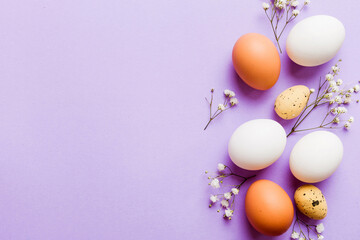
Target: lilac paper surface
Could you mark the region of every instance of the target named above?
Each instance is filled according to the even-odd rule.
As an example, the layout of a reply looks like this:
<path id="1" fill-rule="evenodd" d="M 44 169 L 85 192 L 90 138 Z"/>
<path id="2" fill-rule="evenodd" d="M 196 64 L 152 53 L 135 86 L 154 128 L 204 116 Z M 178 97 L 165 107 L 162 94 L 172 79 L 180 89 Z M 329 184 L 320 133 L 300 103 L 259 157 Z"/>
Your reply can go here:
<path id="1" fill-rule="evenodd" d="M 358 11 L 360 4 L 345 5 L 340 1 L 313 1 L 295 22 L 312 15 L 327 14 L 336 17 L 346 25 L 347 37 L 335 60 L 316 68 L 302 68 L 291 62 L 285 53 L 281 55 L 282 67 L 279 82 L 271 89 L 262 93 L 248 87 L 235 75 L 231 61 L 232 46 L 241 35 L 250 32 L 261 33 L 273 39 L 271 29 L 261 7 L 261 1 L 217 0 L 160 0 L 156 1 L 124 0 L 64 0 L 60 1 L 32 0 L 26 1 L 2 1 L 0 12 L 0 133 L 0 239 L 28 240 L 169 239 L 288 239 L 291 230 L 279 237 L 265 237 L 253 230 L 246 219 L 243 200 L 249 183 L 241 191 L 233 221 L 224 221 L 215 210 L 207 208 L 210 191 L 204 170 L 215 170 L 218 162 L 230 163 L 227 153 L 227 143 L 233 131 L 245 121 L 258 118 L 271 118 L 281 122 L 288 131 L 293 121 L 280 121 L 272 111 L 274 100 L 281 91 L 295 84 L 303 84 L 316 88 L 319 79 L 339 57 L 343 59 L 340 77 L 351 85 L 359 80 L 359 64 L 360 60 Z M 343 162 L 330 179 L 315 185 L 321 188 L 328 201 L 328 215 L 324 222 L 326 239 L 357 239 L 360 202 L 359 181 L 360 164 L 358 143 L 360 131 L 359 105 L 353 104 L 350 111 L 356 120 L 350 132 L 339 130 L 335 133 L 343 140 L 345 150 Z M 277 162 L 265 170 L 257 172 L 257 179 L 269 179 L 281 185 L 290 196 L 301 183 L 291 175 L 288 165 L 288 158 L 293 145 L 305 134 L 296 134 L 289 138 L 285 152 Z M 215 103 L 223 100 L 222 91 L 226 88 L 234 90 L 240 101 L 238 106 L 216 119 L 206 131 L 202 130 L 208 119 L 208 106 L 204 99 L 211 87 L 215 87 Z M 315 114 L 304 126 L 318 122 L 323 113 Z M 249 175 L 253 173 L 237 169 L 240 174 Z M 281 43 L 284 48 L 288 28 Z"/>

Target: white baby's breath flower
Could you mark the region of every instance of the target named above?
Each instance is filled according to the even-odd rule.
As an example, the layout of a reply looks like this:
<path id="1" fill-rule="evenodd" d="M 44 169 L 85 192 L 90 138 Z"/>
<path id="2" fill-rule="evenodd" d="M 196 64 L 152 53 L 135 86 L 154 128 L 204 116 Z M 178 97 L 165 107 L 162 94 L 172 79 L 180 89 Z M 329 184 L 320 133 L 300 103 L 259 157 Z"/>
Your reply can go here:
<path id="1" fill-rule="evenodd" d="M 342 100 L 340 96 L 336 96 L 334 100 L 335 100 L 336 103 L 341 104 L 342 102 Z"/>
<path id="2" fill-rule="evenodd" d="M 262 6 L 265 11 L 269 9 L 270 5 L 268 3 L 264 2 L 263 4 L 262 2 Z"/>
<path id="3" fill-rule="evenodd" d="M 335 115 L 336 114 L 338 113 L 338 108 L 332 108 L 331 107 L 330 112 Z"/>
<path id="4" fill-rule="evenodd" d="M 237 98 L 231 98 L 230 101 L 231 106 L 233 106 L 239 103 Z"/>
<path id="5" fill-rule="evenodd" d="M 329 86 L 332 87 L 336 86 L 336 82 L 334 80 L 330 80 L 332 81 L 329 81 Z"/>
<path id="6" fill-rule="evenodd" d="M 339 92 L 339 87 L 337 86 L 335 86 L 331 88 L 331 91 L 337 93 L 335 92 Z"/>
<path id="7" fill-rule="evenodd" d="M 219 171 L 223 171 L 226 167 L 224 164 L 220 163 L 217 165 L 218 172 Z"/>
<path id="8" fill-rule="evenodd" d="M 317 240 L 323 240 L 324 238 L 324 236 L 322 235 L 318 235 L 318 236 Z"/>
<path id="9" fill-rule="evenodd" d="M 216 178 L 212 180 L 210 185 L 214 188 L 217 189 L 215 188 L 220 188 L 220 183 L 218 179 Z"/>
<path id="10" fill-rule="evenodd" d="M 338 114 L 342 114 L 347 112 L 347 109 L 344 107 L 338 107 L 337 106 L 336 111 Z"/>
<path id="11" fill-rule="evenodd" d="M 300 11 L 298 10 L 293 10 L 292 13 L 292 15 L 296 17 L 297 16 L 299 15 Z"/>
<path id="12" fill-rule="evenodd" d="M 229 218 L 231 218 L 233 215 L 233 210 L 229 209 L 226 209 L 225 212 L 225 216 Z"/>
<path id="13" fill-rule="evenodd" d="M 225 91 L 224 89 L 224 94 L 225 96 L 229 96 L 231 91 L 227 89 Z"/>
<path id="14" fill-rule="evenodd" d="M 353 88 L 356 93 L 360 91 L 360 86 L 359 85 L 355 85 Z"/>
<path id="15" fill-rule="evenodd" d="M 348 91 L 348 93 L 354 93 L 355 89 L 354 88 L 350 88 Z"/>
<path id="16" fill-rule="evenodd" d="M 294 239 L 298 239 L 300 235 L 298 232 L 293 231 L 291 235 L 291 238 Z"/>
<path id="17" fill-rule="evenodd" d="M 221 111 L 225 110 L 225 106 L 223 104 L 219 104 L 218 106 L 218 110 L 222 110 Z"/>
<path id="18" fill-rule="evenodd" d="M 351 123 L 347 122 L 344 124 L 344 128 L 348 130 L 351 128 Z"/>
<path id="19" fill-rule="evenodd" d="M 351 116 L 348 120 L 349 123 L 353 123 L 354 121 L 354 117 Z"/>
<path id="20" fill-rule="evenodd" d="M 221 202 L 221 206 L 225 207 L 226 209 L 229 205 L 229 202 L 226 200 L 222 200 Z"/>
<path id="21" fill-rule="evenodd" d="M 304 3 L 304 5 L 309 5 L 311 1 L 309 0 L 305 0 Z"/>
<path id="22" fill-rule="evenodd" d="M 234 195 L 237 195 L 239 193 L 239 189 L 237 188 L 232 188 L 231 191 Z"/>
<path id="23" fill-rule="evenodd" d="M 343 101 L 344 104 L 350 104 L 351 100 L 351 98 L 350 97 L 346 97 Z"/>
<path id="24" fill-rule="evenodd" d="M 299 4 L 299 2 L 295 0 L 296 1 L 292 1 L 291 4 L 292 7 L 297 7 Z"/>
<path id="25" fill-rule="evenodd" d="M 229 192 L 225 193 L 224 194 L 224 198 L 228 200 L 231 198 L 231 193 Z"/>
<path id="26" fill-rule="evenodd" d="M 312 87 L 310 90 L 310 93 L 314 93 L 315 91 L 314 87 L 313 89 Z"/>
<path id="27" fill-rule="evenodd" d="M 325 77 L 327 81 L 332 81 L 334 78 L 335 77 L 331 74 L 327 74 Z"/>
<path id="28" fill-rule="evenodd" d="M 333 122 L 337 124 L 341 121 L 340 120 L 337 116 L 336 118 L 334 118 Z"/>
<path id="29" fill-rule="evenodd" d="M 235 93 L 232 91 L 231 90 L 229 96 L 230 98 L 235 97 Z"/>
<path id="30" fill-rule="evenodd" d="M 332 70 L 335 74 L 336 73 L 339 71 L 339 68 L 336 66 L 332 66 Z"/>
<path id="31" fill-rule="evenodd" d="M 282 0 L 278 0 L 275 4 L 275 7 L 279 9 L 281 9 L 285 8 L 285 4 Z"/>
<path id="32" fill-rule="evenodd" d="M 219 200 L 218 197 L 219 196 L 214 195 L 210 195 L 210 198 L 211 202 L 215 203 Z"/>
<path id="33" fill-rule="evenodd" d="M 329 105 L 331 105 L 335 103 L 334 99 L 332 99 L 329 101 Z"/>
<path id="34" fill-rule="evenodd" d="M 299 240 L 305 240 L 305 238 L 304 237 L 300 237 Z"/>
<path id="35" fill-rule="evenodd" d="M 333 93 L 327 93 L 325 94 L 324 95 L 325 100 L 326 99 L 330 99 L 332 97 Z"/>
<path id="36" fill-rule="evenodd" d="M 336 82 L 337 86 L 341 86 L 343 84 L 343 80 L 342 79 L 338 79 Z"/>

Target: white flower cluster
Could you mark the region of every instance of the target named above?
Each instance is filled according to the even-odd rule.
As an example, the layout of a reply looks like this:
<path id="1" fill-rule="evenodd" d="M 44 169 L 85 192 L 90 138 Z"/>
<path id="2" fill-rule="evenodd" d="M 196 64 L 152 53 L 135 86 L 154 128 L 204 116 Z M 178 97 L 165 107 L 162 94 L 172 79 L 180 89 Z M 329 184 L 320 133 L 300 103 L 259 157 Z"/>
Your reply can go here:
<path id="1" fill-rule="evenodd" d="M 210 101 L 206 98 L 205 98 L 209 104 L 210 111 L 210 115 L 209 120 L 206 125 L 204 129 L 205 130 L 206 130 L 210 123 L 223 112 L 238 104 L 239 102 L 237 98 L 235 98 L 235 94 L 233 91 L 229 90 L 228 89 L 224 90 L 225 100 L 223 103 L 217 105 L 217 109 L 214 113 L 212 110 L 213 103 L 213 99 L 214 89 L 211 89 L 211 96 Z"/>
<path id="2" fill-rule="evenodd" d="M 313 240 L 313 238 L 310 238 L 310 229 L 308 228 L 312 227 L 310 225 L 306 226 L 308 229 L 307 233 L 307 237 L 304 232 L 300 229 L 300 232 L 293 231 L 291 235 L 291 239 L 307 240 L 305 239 Z M 324 227 L 323 223 L 321 223 L 315 226 L 315 229 L 312 230 L 315 231 L 316 231 L 317 240 L 321 240 L 324 239 L 324 236 L 320 234 L 324 231 Z M 297 221 L 299 221 L 298 218 Z"/>
<path id="3" fill-rule="evenodd" d="M 352 95 L 358 93 L 360 90 L 360 86 L 357 84 L 352 87 L 348 89 L 340 89 L 344 82 L 342 79 L 334 80 L 340 69 L 337 64 L 330 69 L 332 69 L 331 73 L 327 74 L 325 78 L 328 84 L 328 88 L 327 88 L 323 97 L 331 105 L 338 105 L 331 108 L 330 111 L 335 116 L 332 123 L 338 124 L 341 122 L 339 116 L 345 114 L 349 110 L 343 105 L 349 105 L 352 101 Z M 346 121 L 345 120 L 344 126 L 346 129 L 350 129 L 352 121 L 353 123 L 355 118 L 351 117 Z"/>
<path id="4" fill-rule="evenodd" d="M 207 178 L 212 181 L 210 181 L 209 185 L 215 189 L 219 189 L 225 178 L 231 176 L 236 176 L 241 178 L 242 182 L 238 185 L 236 185 L 233 187 L 228 191 L 224 193 L 213 195 L 215 194 L 211 194 L 209 200 L 210 198 L 210 203 L 209 207 L 212 207 L 216 202 L 220 202 L 220 209 L 217 210 L 218 213 L 222 209 L 224 209 L 224 214 L 223 216 L 228 219 L 231 220 L 232 217 L 234 212 L 234 204 L 235 198 L 239 193 L 240 186 L 249 179 L 238 175 L 234 173 L 233 172 L 229 167 L 222 163 L 219 163 L 217 166 L 218 173 L 217 171 L 215 178 L 210 176 Z M 205 174 L 208 174 L 208 171 L 205 171 Z M 228 171 L 227 172 L 224 170 L 228 169 Z"/>

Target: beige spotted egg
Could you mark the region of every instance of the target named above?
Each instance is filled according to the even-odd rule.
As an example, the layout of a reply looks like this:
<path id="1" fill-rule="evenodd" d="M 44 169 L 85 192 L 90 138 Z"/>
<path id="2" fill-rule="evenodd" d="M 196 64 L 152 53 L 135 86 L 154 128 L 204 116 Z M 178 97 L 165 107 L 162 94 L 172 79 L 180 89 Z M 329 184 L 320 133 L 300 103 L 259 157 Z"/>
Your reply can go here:
<path id="1" fill-rule="evenodd" d="M 306 106 L 307 103 L 310 95 L 310 91 L 308 87 L 301 85 L 297 85 L 287 89 L 278 95 L 277 99 L 276 97 L 274 108 L 279 117 L 283 118 L 284 119 L 291 119 L 295 118 L 300 115 L 300 114 Z"/>
<path id="2" fill-rule="evenodd" d="M 320 189 L 316 187 L 313 185 L 303 185 L 298 188 L 295 192 L 294 197 L 295 203 L 300 212 L 309 217 L 310 218 L 317 220 L 323 219 L 326 217 L 327 213 L 327 205 L 326 200 Z"/>

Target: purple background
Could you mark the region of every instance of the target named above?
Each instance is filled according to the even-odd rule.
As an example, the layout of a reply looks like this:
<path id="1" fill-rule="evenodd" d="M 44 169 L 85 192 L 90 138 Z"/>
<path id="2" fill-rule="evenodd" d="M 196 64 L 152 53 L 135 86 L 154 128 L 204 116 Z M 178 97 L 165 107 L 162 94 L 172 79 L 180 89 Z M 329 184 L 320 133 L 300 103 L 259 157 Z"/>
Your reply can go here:
<path id="1" fill-rule="evenodd" d="M 58 1 L 42 0 L 12 1 L 1 1 L 0 14 L 0 213 L 0 239 L 29 240 L 74 239 L 78 240 L 121 239 L 288 239 L 290 230 L 282 236 L 273 238 L 262 236 L 250 227 L 245 216 L 243 200 L 249 183 L 242 189 L 233 221 L 225 221 L 215 210 L 207 208 L 210 191 L 203 170 L 215 171 L 217 162 L 230 163 L 227 153 L 227 142 L 233 131 L 245 121 L 258 118 L 272 118 L 278 120 L 273 111 L 273 104 L 277 95 L 286 88 L 299 83 L 316 88 L 319 76 L 324 75 L 336 60 L 315 68 L 303 68 L 292 63 L 285 53 L 281 55 L 282 67 L 279 81 L 272 89 L 262 92 L 251 89 L 238 79 L 232 67 L 231 56 L 232 47 L 238 37 L 249 32 L 261 33 L 273 39 L 271 29 L 261 7 L 261 1 L 221 0 L 159 0 L 155 1 L 135 0 L 64 0 Z M 343 140 L 345 152 L 342 164 L 331 178 L 316 185 L 321 188 L 328 201 L 328 215 L 324 222 L 326 239 L 354 239 L 359 236 L 358 223 L 360 209 L 358 176 L 360 171 L 358 142 L 360 131 L 359 105 L 353 104 L 351 113 L 356 120 L 350 132 L 339 130 L 335 132 Z M 357 17 L 360 4 L 345 5 L 340 1 L 314 1 L 295 21 L 315 14 L 329 14 L 341 20 L 346 27 L 347 35 L 343 46 L 336 58 L 343 58 L 341 77 L 346 83 L 353 84 L 359 80 L 360 47 L 358 31 L 360 27 Z M 280 184 L 291 196 L 300 183 L 291 175 L 288 165 L 288 156 L 294 144 L 304 133 L 290 137 L 285 151 L 280 159 L 270 167 L 257 173 L 257 179 L 266 178 Z M 223 114 L 211 124 L 207 131 L 202 130 L 208 119 L 208 107 L 204 99 L 211 87 L 215 88 L 215 104 L 223 100 L 222 90 L 229 88 L 236 92 L 240 102 L 237 107 Z M 323 114 L 324 109 L 307 121 L 308 125 L 315 124 Z M 287 131 L 293 122 L 281 121 Z M 237 170 L 246 176 L 253 173 Z"/>

